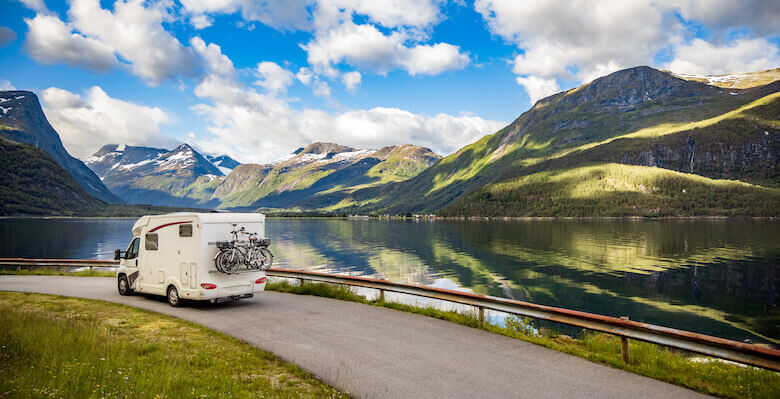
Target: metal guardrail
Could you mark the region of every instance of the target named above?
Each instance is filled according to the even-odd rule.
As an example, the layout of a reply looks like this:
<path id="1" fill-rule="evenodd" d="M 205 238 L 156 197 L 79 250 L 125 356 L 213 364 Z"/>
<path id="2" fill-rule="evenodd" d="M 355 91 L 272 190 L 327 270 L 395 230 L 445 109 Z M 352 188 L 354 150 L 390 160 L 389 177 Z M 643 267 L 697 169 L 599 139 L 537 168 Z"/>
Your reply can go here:
<path id="1" fill-rule="evenodd" d="M 634 339 L 777 371 L 780 371 L 780 350 L 753 344 L 744 343 L 676 329 L 619 318 L 595 314 L 460 291 L 401 283 L 363 277 L 335 275 L 323 273 L 288 269 L 272 268 L 266 272 L 268 276 L 309 281 L 346 285 L 379 290 L 379 297 L 383 300 L 385 291 L 436 299 L 472 306 L 478 309 L 480 326 L 484 323 L 484 310 L 486 309 L 565 324 L 620 336 L 623 342 L 623 358 L 628 362 L 628 339 Z M 76 266 L 116 267 L 118 261 L 41 259 L 0 258 L 0 266 Z"/>

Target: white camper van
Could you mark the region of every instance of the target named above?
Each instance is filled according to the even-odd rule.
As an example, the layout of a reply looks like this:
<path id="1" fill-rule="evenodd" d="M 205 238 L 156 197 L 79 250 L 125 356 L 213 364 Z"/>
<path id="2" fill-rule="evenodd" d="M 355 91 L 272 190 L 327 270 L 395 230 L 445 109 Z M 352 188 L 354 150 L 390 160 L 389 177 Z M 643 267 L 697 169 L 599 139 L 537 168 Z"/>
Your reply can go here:
<path id="1" fill-rule="evenodd" d="M 250 298 L 254 293 L 263 291 L 266 283 L 265 271 L 272 265 L 273 257 L 267 247 L 270 241 L 265 237 L 265 215 L 256 213 L 173 213 L 163 215 L 143 216 L 132 227 L 133 238 L 126 251 L 117 250 L 114 258 L 121 261 L 117 273 L 117 284 L 120 295 L 130 295 L 135 292 L 147 294 L 166 295 L 171 306 L 180 306 L 183 300 L 209 300 L 213 302 L 226 299 Z"/>

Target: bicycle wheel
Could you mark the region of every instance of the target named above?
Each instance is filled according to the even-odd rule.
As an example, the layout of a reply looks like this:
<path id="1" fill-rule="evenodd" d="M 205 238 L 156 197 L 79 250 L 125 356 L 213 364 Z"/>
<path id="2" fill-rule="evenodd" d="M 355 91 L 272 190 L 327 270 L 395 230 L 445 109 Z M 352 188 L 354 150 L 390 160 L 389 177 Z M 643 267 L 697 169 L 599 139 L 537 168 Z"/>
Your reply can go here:
<path id="1" fill-rule="evenodd" d="M 266 270 L 270 268 L 273 263 L 273 255 L 268 248 L 263 247 L 258 250 L 261 260 L 261 267 L 260 265 L 261 270 Z"/>
<path id="2" fill-rule="evenodd" d="M 215 265 L 218 271 L 227 274 L 231 274 L 237 271 L 239 267 L 239 264 L 233 250 L 224 250 L 219 252 L 215 259 Z"/>

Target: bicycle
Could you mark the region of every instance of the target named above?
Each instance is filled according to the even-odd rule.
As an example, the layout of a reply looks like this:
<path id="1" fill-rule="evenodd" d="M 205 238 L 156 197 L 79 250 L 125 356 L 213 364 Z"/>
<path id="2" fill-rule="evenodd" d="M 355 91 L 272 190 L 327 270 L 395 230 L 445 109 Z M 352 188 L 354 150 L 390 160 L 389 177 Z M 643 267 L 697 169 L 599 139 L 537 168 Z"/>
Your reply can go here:
<path id="1" fill-rule="evenodd" d="M 214 259 L 217 270 L 226 274 L 232 274 L 237 273 L 242 265 L 246 266 L 246 270 L 260 270 L 264 271 L 271 267 L 273 260 L 273 255 L 268 248 L 270 244 L 270 239 L 258 239 L 257 233 L 248 233 L 243 226 L 239 229 L 231 231 L 233 238 L 231 241 L 218 241 L 217 244 L 219 251 Z M 247 235 L 249 240 L 239 240 L 239 234 Z M 236 223 L 232 225 L 236 228 Z"/>

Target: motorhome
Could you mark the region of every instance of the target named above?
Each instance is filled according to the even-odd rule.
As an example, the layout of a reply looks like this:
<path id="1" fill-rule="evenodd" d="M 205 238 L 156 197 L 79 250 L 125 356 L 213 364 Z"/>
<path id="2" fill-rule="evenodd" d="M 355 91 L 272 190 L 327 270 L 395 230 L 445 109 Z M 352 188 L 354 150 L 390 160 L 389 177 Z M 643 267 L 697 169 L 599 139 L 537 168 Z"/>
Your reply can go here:
<path id="1" fill-rule="evenodd" d="M 272 261 L 272 256 L 267 248 L 269 241 L 265 236 L 265 215 L 257 213 L 173 213 L 162 215 L 144 216 L 137 220 L 132 229 L 133 238 L 126 251 L 117 250 L 114 257 L 120 261 L 117 273 L 117 285 L 120 295 L 131 295 L 136 292 L 145 294 L 164 295 L 171 306 L 180 306 L 184 300 L 207 301 L 235 300 L 252 297 L 256 293 L 264 291 L 266 283 L 266 272 Z"/>

